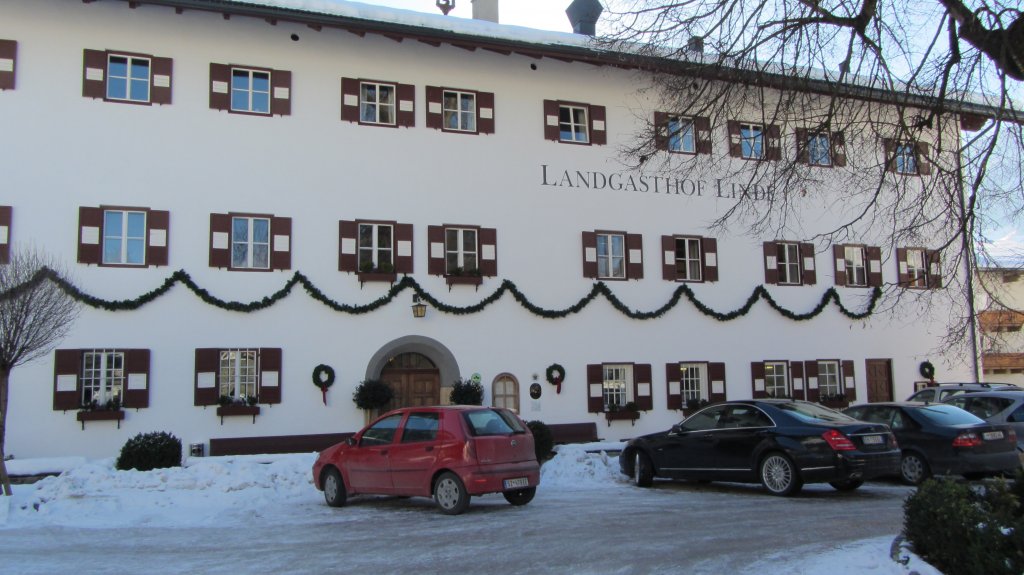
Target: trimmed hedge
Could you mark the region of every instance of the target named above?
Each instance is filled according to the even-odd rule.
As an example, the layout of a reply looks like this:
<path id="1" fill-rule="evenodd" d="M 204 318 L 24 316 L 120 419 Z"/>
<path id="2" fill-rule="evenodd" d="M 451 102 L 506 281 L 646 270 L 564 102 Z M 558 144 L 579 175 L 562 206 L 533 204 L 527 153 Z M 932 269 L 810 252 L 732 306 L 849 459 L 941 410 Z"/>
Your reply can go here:
<path id="1" fill-rule="evenodd" d="M 549 427 L 544 422 L 537 420 L 526 422 L 533 436 L 537 461 L 542 463 L 550 457 L 554 444 L 554 440 L 553 435 Z"/>
<path id="2" fill-rule="evenodd" d="M 116 462 L 116 468 L 120 470 L 135 469 L 141 471 L 148 471 L 154 469 L 174 467 L 180 467 L 182 456 L 182 445 L 180 440 L 173 435 L 166 432 L 152 432 L 136 435 L 125 443 Z"/>

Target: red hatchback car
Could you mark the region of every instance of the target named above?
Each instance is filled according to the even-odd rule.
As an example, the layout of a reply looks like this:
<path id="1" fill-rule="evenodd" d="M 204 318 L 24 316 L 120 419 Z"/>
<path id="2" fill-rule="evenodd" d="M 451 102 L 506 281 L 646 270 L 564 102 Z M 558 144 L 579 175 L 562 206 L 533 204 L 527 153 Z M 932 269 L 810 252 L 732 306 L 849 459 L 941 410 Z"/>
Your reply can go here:
<path id="1" fill-rule="evenodd" d="M 513 413 L 504 409 L 475 406 L 405 407 L 386 413 L 349 439 L 321 452 L 312 469 L 314 484 L 323 491 L 328 505 L 336 507 L 345 505 L 348 496 L 359 494 L 379 494 L 433 497 L 443 513 L 454 515 L 467 510 L 471 496 L 500 492 L 511 505 L 525 505 L 533 499 L 540 477 L 533 437 L 527 426 Z"/>

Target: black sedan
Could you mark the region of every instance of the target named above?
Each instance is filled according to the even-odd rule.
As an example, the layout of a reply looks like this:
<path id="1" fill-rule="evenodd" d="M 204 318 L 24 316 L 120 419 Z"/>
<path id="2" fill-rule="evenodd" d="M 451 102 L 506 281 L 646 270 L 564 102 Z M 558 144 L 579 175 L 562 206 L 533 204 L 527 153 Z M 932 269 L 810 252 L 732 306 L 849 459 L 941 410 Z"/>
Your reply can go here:
<path id="1" fill-rule="evenodd" d="M 792 495 L 800 491 L 804 483 L 827 482 L 840 491 L 856 489 L 867 479 L 899 472 L 900 452 L 893 435 L 884 425 L 863 422 L 813 403 L 789 400 L 750 400 L 725 402 L 704 408 L 667 431 L 639 437 L 630 441 L 620 454 L 620 468 L 624 474 L 632 476 L 636 485 L 642 487 L 650 486 L 654 477 L 716 481 L 760 483 L 773 495 Z"/>
<path id="2" fill-rule="evenodd" d="M 905 483 L 916 485 L 933 474 L 965 475 L 969 478 L 1012 473 L 1020 464 L 1017 454 L 1017 439 L 1015 431 L 1010 425 L 989 423 L 953 405 L 909 402 L 889 402 L 855 406 L 844 410 L 847 415 L 866 421 L 886 424 L 892 429 L 902 450 L 900 475 Z"/>

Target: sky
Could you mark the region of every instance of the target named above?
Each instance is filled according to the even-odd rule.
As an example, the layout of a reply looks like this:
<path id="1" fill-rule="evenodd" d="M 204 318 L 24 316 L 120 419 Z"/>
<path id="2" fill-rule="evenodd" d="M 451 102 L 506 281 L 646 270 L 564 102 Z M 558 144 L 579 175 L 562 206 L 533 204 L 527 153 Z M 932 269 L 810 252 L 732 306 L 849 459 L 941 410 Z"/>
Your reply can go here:
<path id="1" fill-rule="evenodd" d="M 499 4 L 499 23 L 552 31 L 573 32 L 564 11 L 572 0 L 501 0 Z M 364 3 L 429 13 L 439 14 L 440 10 L 435 6 L 435 0 L 356 0 Z M 448 14 L 453 17 L 472 18 L 472 0 L 455 0 L 455 9 Z"/>

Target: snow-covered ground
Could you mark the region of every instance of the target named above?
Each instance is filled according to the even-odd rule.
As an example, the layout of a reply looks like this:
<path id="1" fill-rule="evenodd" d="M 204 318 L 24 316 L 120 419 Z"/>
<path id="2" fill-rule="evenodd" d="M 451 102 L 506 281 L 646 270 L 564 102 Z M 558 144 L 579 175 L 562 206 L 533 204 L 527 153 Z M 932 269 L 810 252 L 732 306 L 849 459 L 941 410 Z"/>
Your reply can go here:
<path id="1" fill-rule="evenodd" d="M 112 459 L 87 461 L 77 459 L 8 461 L 8 467 L 13 474 L 34 473 L 51 469 L 64 470 L 60 476 L 47 478 L 31 485 L 15 485 L 13 498 L 0 498 L 0 549 L 18 539 L 20 545 L 60 537 L 54 533 L 109 532 L 127 528 L 134 534 L 159 533 L 162 545 L 174 546 L 173 537 L 186 537 L 193 529 L 208 528 L 230 531 L 246 527 L 270 526 L 277 529 L 344 517 L 323 504 L 321 495 L 311 484 L 310 469 L 316 454 L 188 458 L 183 467 L 145 472 L 114 470 Z M 612 498 L 679 498 L 679 493 L 635 489 L 618 471 L 617 458 L 593 449 L 614 449 L 617 445 L 562 446 L 557 455 L 543 466 L 538 501 L 546 499 L 551 503 L 513 509 L 488 497 L 475 499 L 466 517 L 471 517 L 475 508 L 521 513 L 518 523 L 579 512 L 558 506 L 560 501 L 585 506 L 581 498 L 592 498 L 596 506 Z M 821 546 L 773 547 L 773 551 L 740 570 L 745 573 L 830 574 L 942 574 L 905 550 L 900 553 L 907 565 L 893 561 L 889 554 L 895 531 L 821 550 Z M 384 501 L 379 507 L 351 504 L 345 526 L 398 513 L 402 522 L 421 521 L 424 529 L 434 529 L 437 516 L 426 499 Z M 752 496 L 759 501 L 778 501 L 750 489 L 713 493 L 719 501 L 737 500 L 740 506 L 750 505 Z M 806 510 L 807 505 L 823 505 L 842 495 L 828 490 L 793 500 L 795 514 Z M 30 573 L 31 556 L 22 555 L 0 561 L 0 573 Z M 557 537 L 570 547 L 587 543 L 572 541 L 572 533 L 560 533 Z M 67 564 L 60 572 L 90 573 L 80 565 Z M 60 567 L 61 561 L 48 556 L 48 568 Z M 879 487 L 880 493 L 891 496 L 893 487 Z M 198 572 L 216 572 L 197 565 Z M 388 564 L 397 573 L 402 565 Z"/>

